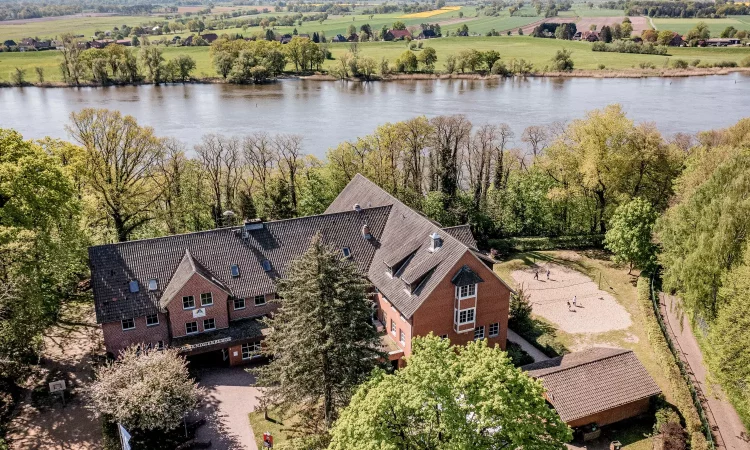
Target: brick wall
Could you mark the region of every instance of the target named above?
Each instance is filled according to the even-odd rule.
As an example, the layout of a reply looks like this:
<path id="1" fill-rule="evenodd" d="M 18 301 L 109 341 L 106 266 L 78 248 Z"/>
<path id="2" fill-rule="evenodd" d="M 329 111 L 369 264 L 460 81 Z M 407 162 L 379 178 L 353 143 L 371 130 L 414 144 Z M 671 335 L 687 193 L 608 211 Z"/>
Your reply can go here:
<path id="1" fill-rule="evenodd" d="M 467 265 L 484 280 L 477 288 L 477 298 L 475 326 L 485 326 L 485 336 L 491 346 L 497 344 L 504 349 L 506 345 L 508 316 L 509 312 L 510 290 L 493 274 L 491 270 L 468 251 L 438 285 L 415 313 L 412 318 L 413 332 L 415 336 L 427 335 L 430 331 L 437 336 L 447 335 L 453 345 L 464 345 L 473 339 L 474 335 L 473 331 L 458 334 L 454 330 L 454 318 L 455 286 L 451 282 L 451 278 L 463 265 Z M 499 323 L 499 333 L 497 337 L 489 338 L 489 327 L 491 323 Z"/>
<path id="2" fill-rule="evenodd" d="M 638 401 L 629 403 L 615 408 L 592 415 L 569 422 L 568 425 L 572 427 L 578 427 L 593 423 L 597 423 L 600 427 L 643 414 L 649 411 L 650 403 L 650 398 L 646 398 Z"/>
<path id="3" fill-rule="evenodd" d="M 135 325 L 135 329 L 129 330 L 122 330 L 121 322 L 111 322 L 102 324 L 104 339 L 106 350 L 116 356 L 123 349 L 132 344 L 146 344 L 150 343 L 155 346 L 161 341 L 166 345 L 169 341 L 168 325 L 166 315 L 159 313 L 159 325 L 147 326 L 145 317 L 140 317 L 134 318 Z"/>
<path id="4" fill-rule="evenodd" d="M 410 321 L 401 315 L 382 294 L 377 293 L 377 300 L 378 308 L 377 315 L 379 320 L 383 321 L 383 312 L 386 315 L 387 323 L 383 323 L 385 330 L 396 344 L 400 348 L 404 350 L 404 356 L 409 356 L 411 352 L 412 325 Z M 404 343 L 400 342 L 400 332 L 403 331 L 405 336 Z M 396 328 L 394 334 L 391 330 L 391 322 L 395 323 Z"/>
<path id="5" fill-rule="evenodd" d="M 234 300 L 229 300 L 229 308 L 230 320 L 234 320 L 262 316 L 266 315 L 274 311 L 278 308 L 278 304 L 270 302 L 275 298 L 275 293 L 268 293 L 270 294 L 265 294 L 266 304 L 261 306 L 256 306 L 255 304 L 254 297 L 245 298 L 245 305 L 244 309 L 234 309 Z"/>
<path id="6" fill-rule="evenodd" d="M 228 294 L 220 289 L 213 283 L 196 273 L 186 283 L 174 296 L 167 306 L 170 325 L 173 337 L 181 337 L 186 335 L 185 323 L 197 321 L 199 333 L 204 331 L 203 320 L 213 318 L 215 321 L 215 328 L 219 329 L 228 327 L 229 318 L 228 313 Z M 206 313 L 205 317 L 193 318 L 193 310 L 205 307 L 201 304 L 201 294 L 211 292 L 213 296 L 213 305 L 205 306 Z M 183 297 L 193 295 L 195 302 L 195 309 L 183 310 Z"/>

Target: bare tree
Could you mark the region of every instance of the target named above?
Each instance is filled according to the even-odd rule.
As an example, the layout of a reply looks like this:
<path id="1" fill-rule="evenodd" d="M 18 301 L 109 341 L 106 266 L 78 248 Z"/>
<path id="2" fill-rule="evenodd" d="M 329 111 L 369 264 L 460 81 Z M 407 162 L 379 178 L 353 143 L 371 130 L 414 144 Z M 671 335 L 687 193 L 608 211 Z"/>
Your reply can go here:
<path id="1" fill-rule="evenodd" d="M 418 117 L 401 123 L 402 133 L 404 152 L 403 151 L 404 188 L 411 191 L 416 194 L 422 194 L 424 188 L 426 165 L 425 157 L 430 138 L 432 132 L 432 128 L 425 117 Z"/>
<path id="2" fill-rule="evenodd" d="M 199 160 L 210 182 L 213 196 L 212 216 L 217 227 L 223 226 L 223 217 L 224 209 L 233 207 L 238 186 L 242 178 L 242 161 L 239 141 L 233 137 L 225 137 L 213 134 L 203 136 L 201 144 L 195 145 L 195 150 Z"/>
<path id="3" fill-rule="evenodd" d="M 433 179 L 433 183 L 437 182 L 440 190 L 450 199 L 454 199 L 459 187 L 460 166 L 459 159 L 461 150 L 471 135 L 472 124 L 462 115 L 454 115 L 452 116 L 439 116 L 429 120 L 434 129 L 432 143 L 431 170 L 435 171 L 430 174 Z"/>
<path id="4" fill-rule="evenodd" d="M 73 138 L 83 146 L 86 152 L 86 161 L 89 183 L 102 207 L 112 221 L 119 241 L 127 241 L 134 230 L 153 218 L 153 207 L 162 194 L 155 180 L 159 172 L 158 162 L 162 157 L 164 150 L 164 141 L 154 136 L 153 129 L 149 127 L 140 127 L 132 116 L 122 117 L 119 112 L 102 109 L 85 109 L 80 112 L 71 114 L 71 125 L 66 128 Z"/>
<path id="5" fill-rule="evenodd" d="M 494 158 L 495 160 L 492 183 L 496 189 L 504 189 L 507 184 L 507 179 L 510 172 L 510 167 L 511 165 L 506 155 L 507 151 L 506 150 L 513 138 L 514 134 L 510 127 L 506 124 L 501 124 L 498 128 L 498 145 L 495 152 Z M 489 184 L 489 179 L 486 183 Z M 488 188 L 484 190 L 486 192 Z"/>
<path id="6" fill-rule="evenodd" d="M 297 173 L 302 168 L 304 155 L 302 153 L 302 136 L 298 135 L 292 135 L 282 134 L 274 137 L 273 141 L 276 148 L 276 153 L 279 157 L 279 168 L 284 177 L 288 180 L 292 205 L 295 212 L 297 211 Z"/>
<path id="7" fill-rule="evenodd" d="M 536 159 L 548 145 L 549 139 L 549 134 L 547 128 L 543 126 L 528 126 L 523 132 L 521 140 L 529 145 L 532 155 L 532 165 Z"/>
<path id="8" fill-rule="evenodd" d="M 486 124 L 480 127 L 471 139 L 467 140 L 465 160 L 469 181 L 469 188 L 472 193 L 474 207 L 479 207 L 482 201 L 486 196 L 485 190 L 486 182 L 489 178 L 494 155 L 498 144 L 499 135 L 497 126 Z"/>
<path id="9" fill-rule="evenodd" d="M 166 226 L 170 234 L 175 234 L 185 230 L 181 209 L 182 186 L 185 169 L 188 160 L 185 154 L 185 145 L 177 139 L 171 138 L 164 139 L 164 152 L 161 157 L 157 162 L 159 169 L 159 176 L 155 178 L 156 183 L 159 185 L 162 193 L 161 202 L 164 213 Z"/>
<path id="10" fill-rule="evenodd" d="M 249 169 L 251 176 L 248 187 L 248 190 L 252 189 L 254 183 L 259 182 L 261 191 L 267 199 L 269 183 L 271 179 L 272 173 L 277 164 L 279 157 L 274 144 L 272 136 L 264 132 L 258 132 L 245 137 L 242 143 L 242 147 L 245 163 Z"/>

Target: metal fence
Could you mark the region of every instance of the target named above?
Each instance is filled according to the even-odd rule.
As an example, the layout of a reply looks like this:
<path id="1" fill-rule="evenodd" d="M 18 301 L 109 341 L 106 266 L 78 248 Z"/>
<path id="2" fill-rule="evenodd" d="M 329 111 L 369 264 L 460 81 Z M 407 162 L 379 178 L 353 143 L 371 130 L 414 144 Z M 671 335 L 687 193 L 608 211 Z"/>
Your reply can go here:
<path id="1" fill-rule="evenodd" d="M 707 412 L 701 400 L 703 394 L 693 381 L 690 375 L 690 370 L 685 365 L 681 356 L 682 352 L 678 343 L 674 342 L 663 320 L 659 304 L 658 294 L 655 288 L 655 276 L 650 277 L 650 294 L 656 318 L 670 350 L 689 389 L 695 406 L 702 424 L 703 433 L 706 438 L 711 449 L 723 448 L 723 445 L 717 445 L 712 432 L 712 428 L 709 422 Z M 721 440 L 720 431 L 717 431 Z"/>

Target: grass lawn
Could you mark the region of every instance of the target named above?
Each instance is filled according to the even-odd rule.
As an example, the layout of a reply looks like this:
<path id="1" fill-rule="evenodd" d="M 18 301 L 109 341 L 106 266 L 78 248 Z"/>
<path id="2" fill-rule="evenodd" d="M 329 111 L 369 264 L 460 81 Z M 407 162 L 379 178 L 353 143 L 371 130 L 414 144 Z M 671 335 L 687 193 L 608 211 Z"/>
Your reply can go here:
<path id="1" fill-rule="evenodd" d="M 746 30 L 750 31 L 750 16 L 731 16 L 726 18 L 710 19 L 684 19 L 678 18 L 674 19 L 670 18 L 654 18 L 653 22 L 658 30 L 670 30 L 684 35 L 691 29 L 701 22 L 705 22 L 708 26 L 712 37 L 719 37 L 722 31 L 728 26 L 732 26 L 739 30 Z"/>
<path id="2" fill-rule="evenodd" d="M 10 39 L 17 40 L 27 37 L 54 38 L 68 32 L 83 35 L 88 38 L 94 35 L 95 31 L 106 31 L 116 27 L 120 27 L 125 24 L 131 27 L 163 19 L 158 17 L 140 16 L 106 16 L 100 17 L 49 18 L 49 20 L 38 21 L 21 24 L 10 24 L 0 21 L 0 42 Z"/>
<path id="3" fill-rule="evenodd" d="M 607 69 L 622 69 L 637 68 L 640 62 L 652 62 L 658 69 L 666 65 L 670 59 L 680 58 L 690 61 L 697 59 L 706 62 L 733 61 L 739 62 L 750 55 L 750 48 L 670 48 L 671 56 L 624 54 L 601 52 L 592 52 L 590 43 L 584 42 L 534 38 L 526 36 L 464 37 L 442 38 L 424 41 L 424 45 L 434 47 L 437 53 L 438 59 L 435 70 L 443 70 L 445 58 L 449 55 L 457 55 L 461 50 L 472 49 L 483 51 L 492 49 L 497 50 L 505 61 L 515 58 L 522 58 L 532 63 L 539 70 L 549 64 L 556 51 L 563 48 L 571 50 L 576 69 L 597 69 L 598 64 L 604 64 Z M 21 53 L 0 53 L 0 81 L 9 81 L 11 72 L 17 67 L 26 70 L 26 81 L 36 81 L 35 67 L 43 67 L 46 81 L 61 81 L 59 66 L 62 56 L 56 51 Z M 195 59 L 197 66 L 193 76 L 202 77 L 210 77 L 217 76 L 210 59 L 208 47 L 164 47 L 164 59 L 170 59 L 182 54 L 190 55 Z M 407 48 L 407 44 L 402 41 L 397 42 L 370 42 L 357 44 L 360 55 L 372 57 L 379 61 L 383 57 L 394 63 Z M 331 44 L 329 48 L 335 58 L 351 50 L 351 45 L 346 43 Z M 324 64 L 324 68 L 330 68 L 336 61 L 330 60 Z"/>
<path id="4" fill-rule="evenodd" d="M 607 290 L 630 315 L 633 323 L 628 329 L 597 333 L 583 333 L 571 334 L 561 330 L 557 330 L 557 340 L 573 351 L 596 345 L 616 346 L 633 350 L 670 402 L 670 384 L 655 356 L 650 345 L 644 324 L 645 318 L 639 308 L 635 284 L 636 278 L 627 274 L 627 268 L 616 265 L 600 252 L 551 251 L 553 252 L 530 252 L 513 255 L 506 261 L 495 265 L 495 271 L 514 288 L 515 281 L 511 275 L 513 271 L 532 265 L 537 261 L 549 261 L 581 272 L 596 281 L 601 278 L 601 290 Z M 642 448 L 636 445 L 633 449 Z"/>
<path id="5" fill-rule="evenodd" d="M 263 432 L 270 432 L 273 437 L 274 447 L 279 446 L 288 440 L 289 427 L 293 422 L 294 418 L 281 418 L 278 410 L 269 410 L 269 421 L 265 420 L 264 415 L 262 411 L 256 411 L 249 414 L 249 421 L 254 434 L 257 446 L 259 449 L 263 448 Z"/>

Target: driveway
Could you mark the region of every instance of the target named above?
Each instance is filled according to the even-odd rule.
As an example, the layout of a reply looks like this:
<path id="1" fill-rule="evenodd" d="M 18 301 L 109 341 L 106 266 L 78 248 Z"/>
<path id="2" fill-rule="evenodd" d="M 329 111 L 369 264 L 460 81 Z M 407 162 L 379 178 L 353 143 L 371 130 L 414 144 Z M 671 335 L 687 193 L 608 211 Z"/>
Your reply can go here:
<path id="1" fill-rule="evenodd" d="M 231 450 L 257 450 L 253 432 L 249 423 L 248 414 L 255 410 L 258 402 L 259 389 L 255 387 L 255 378 L 241 367 L 203 369 L 198 375 L 200 379 L 199 384 L 206 389 L 207 397 L 205 406 L 199 411 L 207 420 L 207 424 L 198 429 L 196 438 L 200 440 L 212 440 L 212 448 Z"/>

